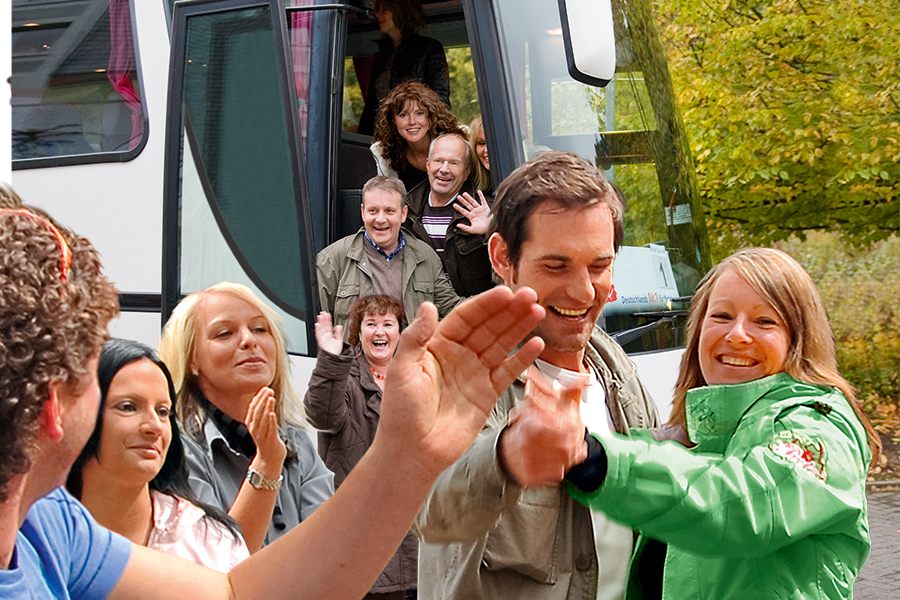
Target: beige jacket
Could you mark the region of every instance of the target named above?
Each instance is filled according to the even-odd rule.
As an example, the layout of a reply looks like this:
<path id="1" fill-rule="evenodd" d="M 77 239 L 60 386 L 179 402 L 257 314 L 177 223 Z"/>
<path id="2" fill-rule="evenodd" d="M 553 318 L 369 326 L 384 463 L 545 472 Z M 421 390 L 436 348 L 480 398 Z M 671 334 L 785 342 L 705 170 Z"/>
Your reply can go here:
<path id="1" fill-rule="evenodd" d="M 321 309 L 332 314 L 334 325 L 343 325 L 346 333 L 349 322 L 349 311 L 356 299 L 375 293 L 372 273 L 363 244 L 367 243 L 363 227 L 355 234 L 341 239 L 321 251 L 317 257 L 317 277 Z M 462 299 L 453 290 L 444 272 L 440 259 L 431 246 L 407 234 L 404 250 L 402 275 L 403 305 L 407 321 L 412 322 L 419 307 L 425 300 L 436 304 L 440 318 L 446 316 Z"/>
<path id="2" fill-rule="evenodd" d="M 487 598 L 494 599 L 563 600 L 595 599 L 599 571 L 589 510 L 571 499 L 562 484 L 526 489 L 506 480 L 497 462 L 496 445 L 510 410 L 524 395 L 524 381 L 514 383 L 500 398 L 482 433 L 457 463 L 440 476 L 418 516 L 413 528 L 420 540 L 419 573 L 419 597 L 423 600 Z M 608 407 L 617 432 L 627 433 L 630 427 L 655 427 L 658 421 L 655 405 L 637 377 L 636 369 L 620 347 L 599 328 L 595 329 L 586 351 L 587 358 L 597 369 L 605 385 Z"/>

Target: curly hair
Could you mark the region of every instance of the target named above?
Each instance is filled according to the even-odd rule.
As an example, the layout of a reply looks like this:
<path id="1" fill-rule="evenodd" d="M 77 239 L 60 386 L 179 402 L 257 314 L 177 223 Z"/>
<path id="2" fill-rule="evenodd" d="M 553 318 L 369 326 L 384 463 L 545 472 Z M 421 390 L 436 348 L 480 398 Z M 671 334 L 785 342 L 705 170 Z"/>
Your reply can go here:
<path id="1" fill-rule="evenodd" d="M 87 366 L 90 359 L 98 354 L 108 336 L 107 325 L 118 313 L 117 290 L 102 272 L 99 255 L 86 239 L 59 225 L 36 209 L 6 209 L 0 209 L 0 424 L 0 503 L 8 498 L 8 482 L 16 475 L 26 473 L 31 467 L 30 457 L 38 427 L 38 419 L 50 394 L 51 383 L 62 382 L 80 394 L 91 381 Z"/>
<path id="2" fill-rule="evenodd" d="M 399 324 L 403 324 L 404 316 L 403 305 L 395 297 L 384 295 L 369 295 L 355 301 L 350 310 L 349 316 L 348 343 L 352 346 L 356 346 L 360 340 L 360 331 L 363 318 L 367 315 L 375 315 L 394 314 Z"/>
<path id="3" fill-rule="evenodd" d="M 406 157 L 407 142 L 400 134 L 393 119 L 409 101 L 416 102 L 426 113 L 429 123 L 428 137 L 430 141 L 442 133 L 456 133 L 465 137 L 465 131 L 447 106 L 433 90 L 419 81 L 407 81 L 396 86 L 382 101 L 376 122 L 374 140 L 380 143 L 382 155 L 387 160 L 394 171 L 401 173 L 408 164 Z"/>

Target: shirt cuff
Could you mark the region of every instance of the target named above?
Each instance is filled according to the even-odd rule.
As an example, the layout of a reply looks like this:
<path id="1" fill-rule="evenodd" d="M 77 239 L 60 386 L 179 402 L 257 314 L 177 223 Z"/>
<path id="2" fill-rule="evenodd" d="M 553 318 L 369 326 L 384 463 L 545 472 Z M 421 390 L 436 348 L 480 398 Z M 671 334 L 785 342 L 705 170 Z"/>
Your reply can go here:
<path id="1" fill-rule="evenodd" d="M 587 458 L 581 463 L 573 467 L 567 472 L 565 479 L 581 491 L 590 493 L 596 491 L 603 483 L 607 475 L 608 465 L 606 453 L 602 445 L 586 430 L 585 439 L 588 449 Z"/>

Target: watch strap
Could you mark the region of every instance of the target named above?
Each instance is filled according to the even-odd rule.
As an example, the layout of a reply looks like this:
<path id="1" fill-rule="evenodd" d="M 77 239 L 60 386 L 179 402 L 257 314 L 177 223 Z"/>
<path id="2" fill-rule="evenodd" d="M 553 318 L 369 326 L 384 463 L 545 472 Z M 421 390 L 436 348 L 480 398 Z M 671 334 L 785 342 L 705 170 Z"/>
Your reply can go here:
<path id="1" fill-rule="evenodd" d="M 246 479 L 253 488 L 259 490 L 278 491 L 282 485 L 283 479 L 283 474 L 279 474 L 278 479 L 270 479 L 253 469 L 249 469 L 246 476 Z"/>

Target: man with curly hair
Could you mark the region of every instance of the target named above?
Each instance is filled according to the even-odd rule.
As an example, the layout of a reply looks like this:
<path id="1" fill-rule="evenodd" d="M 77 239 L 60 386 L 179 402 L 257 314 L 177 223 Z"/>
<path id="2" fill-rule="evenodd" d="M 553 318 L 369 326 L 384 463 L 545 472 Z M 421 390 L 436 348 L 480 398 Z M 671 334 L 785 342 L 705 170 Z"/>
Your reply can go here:
<path id="1" fill-rule="evenodd" d="M 109 322 L 118 311 L 115 289 L 102 272 L 98 255 L 89 242 L 35 210 L 23 208 L 7 194 L 0 213 L 0 599 L 168 598 L 189 600 L 261 597 L 271 599 L 296 597 L 354 599 L 364 595 L 399 545 L 436 477 L 464 451 L 483 424 L 497 396 L 543 348 L 539 340 L 528 341 L 513 357 L 507 355 L 544 315 L 531 290 L 498 289 L 466 303 L 438 325 L 435 306 L 427 303 L 402 337 L 386 385 L 379 430 L 369 451 L 335 494 L 311 518 L 224 575 L 175 556 L 140 546 L 99 526 L 82 505 L 59 487 L 93 428 L 99 405 L 97 362 Z"/>

